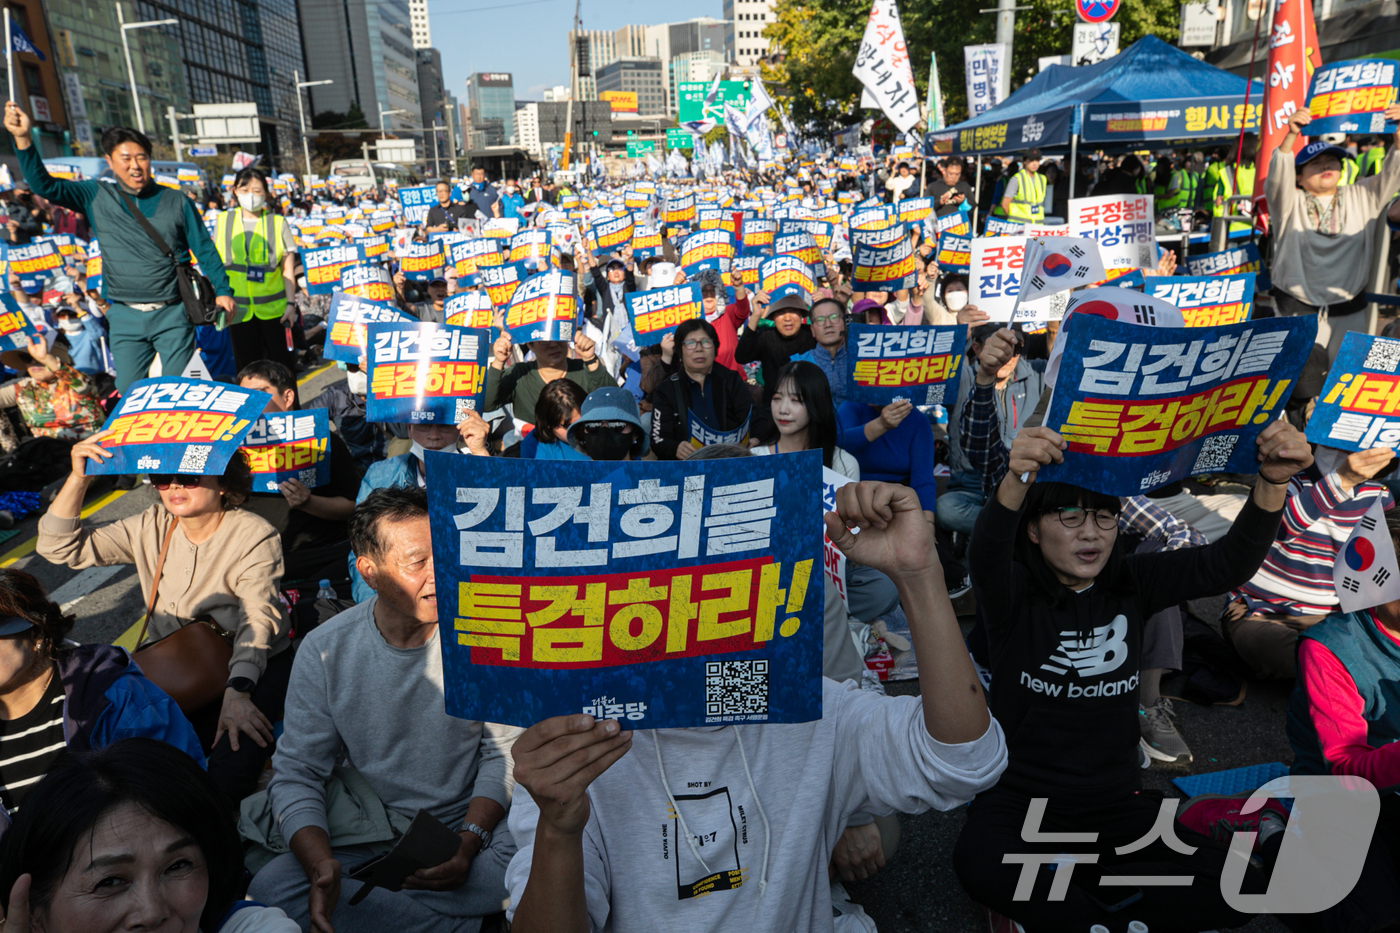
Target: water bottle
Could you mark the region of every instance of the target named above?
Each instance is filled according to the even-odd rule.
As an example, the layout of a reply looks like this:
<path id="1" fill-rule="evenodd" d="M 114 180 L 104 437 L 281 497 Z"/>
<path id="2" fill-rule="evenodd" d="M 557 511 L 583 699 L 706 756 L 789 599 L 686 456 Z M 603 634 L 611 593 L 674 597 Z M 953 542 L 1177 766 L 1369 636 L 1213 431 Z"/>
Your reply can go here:
<path id="1" fill-rule="evenodd" d="M 1089 933 L 1110 933 L 1109 928 L 1101 924 L 1095 924 L 1090 927 Z"/>
<path id="2" fill-rule="evenodd" d="M 1128 933 L 1149 933 L 1147 925 L 1141 921 L 1134 920 L 1129 923 L 1128 928 Z"/>
<path id="3" fill-rule="evenodd" d="M 338 597 L 334 589 L 331 587 L 329 579 L 323 579 L 319 581 L 319 587 L 315 597 L 318 599 L 327 599 L 336 600 Z"/>

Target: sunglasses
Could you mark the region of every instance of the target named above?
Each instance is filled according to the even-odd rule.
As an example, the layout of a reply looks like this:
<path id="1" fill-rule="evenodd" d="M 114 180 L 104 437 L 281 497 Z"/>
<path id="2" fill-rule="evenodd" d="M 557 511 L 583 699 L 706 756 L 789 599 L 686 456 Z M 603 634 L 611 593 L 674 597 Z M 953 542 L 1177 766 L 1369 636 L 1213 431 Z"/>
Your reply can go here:
<path id="1" fill-rule="evenodd" d="M 192 488 L 200 486 L 206 477 L 202 475 L 184 474 L 148 474 L 152 486 L 161 491 L 167 490 L 171 485 L 178 485 L 183 488 Z"/>

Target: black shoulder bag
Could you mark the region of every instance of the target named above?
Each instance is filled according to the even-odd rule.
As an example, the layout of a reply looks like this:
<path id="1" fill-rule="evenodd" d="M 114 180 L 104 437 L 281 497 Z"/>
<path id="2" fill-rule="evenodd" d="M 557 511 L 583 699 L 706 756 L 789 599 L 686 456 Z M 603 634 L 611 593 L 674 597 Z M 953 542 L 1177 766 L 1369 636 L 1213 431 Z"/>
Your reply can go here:
<path id="1" fill-rule="evenodd" d="M 216 294 L 208 279 L 194 268 L 193 263 L 180 261 L 140 210 L 129 194 L 118 185 L 113 185 L 119 196 L 125 201 L 128 212 L 132 215 L 158 248 L 174 264 L 179 292 L 188 319 L 195 326 L 213 324 L 220 309 L 216 303 Z"/>

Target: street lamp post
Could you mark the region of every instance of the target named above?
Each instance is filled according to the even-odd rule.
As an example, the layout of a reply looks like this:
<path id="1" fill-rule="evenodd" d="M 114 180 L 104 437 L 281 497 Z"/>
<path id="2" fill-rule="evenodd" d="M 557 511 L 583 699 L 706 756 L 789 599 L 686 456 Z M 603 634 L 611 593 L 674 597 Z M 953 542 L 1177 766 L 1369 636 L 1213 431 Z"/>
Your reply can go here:
<path id="1" fill-rule="evenodd" d="M 127 34 L 129 30 L 166 25 L 178 25 L 180 20 L 172 18 L 159 20 L 130 23 L 125 22 L 121 4 L 119 1 L 116 5 L 117 16 L 121 31 L 125 61 L 127 69 L 130 88 L 137 121 L 137 129 L 144 134 L 144 120 L 141 108 Z"/>
<path id="2" fill-rule="evenodd" d="M 385 138 L 384 117 L 389 115 L 398 114 L 406 114 L 410 112 L 402 109 L 393 109 L 387 110 L 383 109 L 382 102 L 377 102 L 379 117 L 380 140 Z"/>
<path id="3" fill-rule="evenodd" d="M 309 147 L 304 118 L 304 108 L 302 100 L 302 89 L 307 87 L 334 84 L 332 79 L 302 82 L 299 78 L 299 71 L 294 68 L 294 83 L 298 99 L 299 123 L 305 166 L 305 175 L 310 177 Z"/>

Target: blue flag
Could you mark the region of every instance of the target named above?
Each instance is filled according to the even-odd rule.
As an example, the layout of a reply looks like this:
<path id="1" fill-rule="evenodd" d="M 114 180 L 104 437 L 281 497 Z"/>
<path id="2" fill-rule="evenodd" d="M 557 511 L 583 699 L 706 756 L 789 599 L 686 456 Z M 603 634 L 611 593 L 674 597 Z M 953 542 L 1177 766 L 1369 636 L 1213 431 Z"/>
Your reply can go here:
<path id="1" fill-rule="evenodd" d="M 41 61 L 46 61 L 46 56 L 38 50 L 18 23 L 12 17 L 9 22 L 11 48 L 16 52 L 33 54 Z"/>

